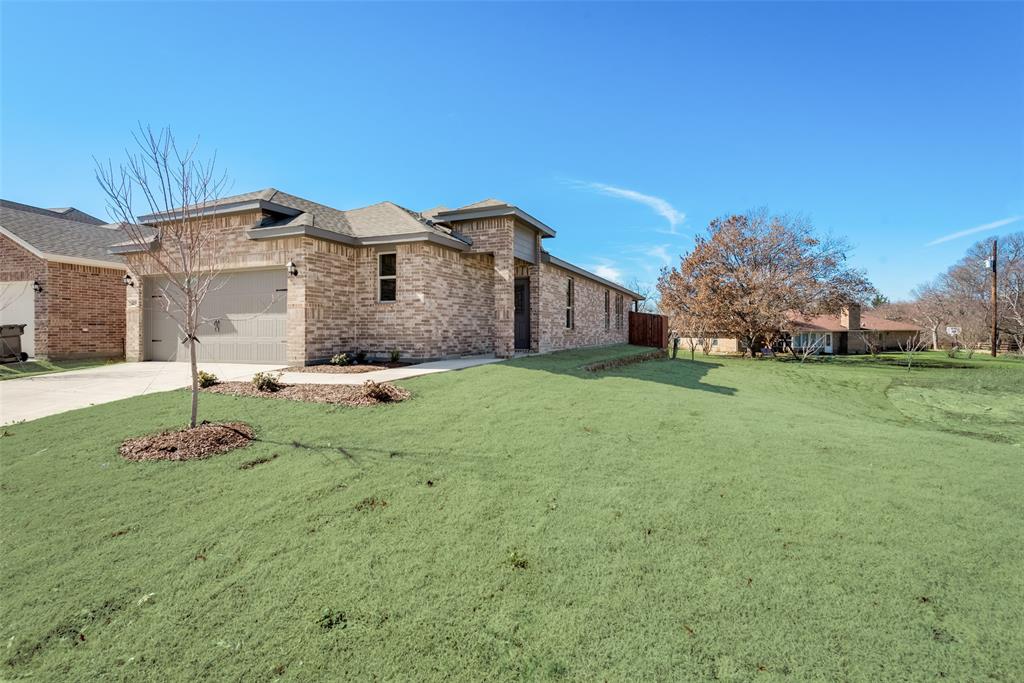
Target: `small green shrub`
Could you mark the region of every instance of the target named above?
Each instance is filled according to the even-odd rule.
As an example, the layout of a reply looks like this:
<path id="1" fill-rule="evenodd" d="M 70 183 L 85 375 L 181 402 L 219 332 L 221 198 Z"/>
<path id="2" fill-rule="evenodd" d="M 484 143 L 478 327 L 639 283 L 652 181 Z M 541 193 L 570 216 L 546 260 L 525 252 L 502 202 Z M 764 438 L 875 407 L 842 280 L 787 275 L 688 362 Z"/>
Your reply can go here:
<path id="1" fill-rule="evenodd" d="M 351 364 L 351 359 L 347 353 L 338 353 L 331 357 L 330 361 L 331 365 L 342 366 Z"/>
<path id="2" fill-rule="evenodd" d="M 282 387 L 280 380 L 281 374 L 273 372 L 258 372 L 253 375 L 252 382 L 253 386 L 260 392 L 278 392 Z"/>
<path id="3" fill-rule="evenodd" d="M 219 380 L 215 374 L 202 370 L 198 370 L 198 383 L 201 388 L 206 388 L 218 384 Z"/>
<path id="4" fill-rule="evenodd" d="M 401 357 L 401 353 L 400 349 L 396 348 L 390 351 L 390 361 L 393 363 L 398 363 Z"/>
<path id="5" fill-rule="evenodd" d="M 364 364 L 367 359 L 367 352 L 364 350 L 358 350 L 355 354 L 355 362 L 358 364 Z"/>

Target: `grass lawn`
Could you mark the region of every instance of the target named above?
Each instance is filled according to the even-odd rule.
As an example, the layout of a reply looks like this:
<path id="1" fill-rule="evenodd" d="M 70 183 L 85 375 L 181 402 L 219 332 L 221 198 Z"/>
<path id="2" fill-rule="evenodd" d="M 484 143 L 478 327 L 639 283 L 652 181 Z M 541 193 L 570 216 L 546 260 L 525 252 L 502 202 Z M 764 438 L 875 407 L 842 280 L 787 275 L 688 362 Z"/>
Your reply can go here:
<path id="1" fill-rule="evenodd" d="M 390 407 L 338 408 L 265 399 L 205 396 L 200 407 L 207 420 L 244 420 L 256 427 L 260 441 L 243 451 L 191 463 L 126 463 L 115 450 L 123 438 L 181 424 L 188 395 L 178 391 L 102 405 L 7 428 L 0 442 L 3 546 L 0 624 L 4 677 L 33 676 L 42 680 L 334 680 L 520 679 L 639 680 L 1023 680 L 1024 667 L 1024 363 L 979 359 L 951 369 L 940 354 L 926 357 L 934 367 L 907 370 L 861 359 L 809 364 L 733 359 L 664 360 L 587 376 L 578 366 L 632 350 L 619 348 L 536 357 L 405 381 L 415 398 Z M 271 461 L 243 469 L 242 464 L 276 455 Z"/>
<path id="2" fill-rule="evenodd" d="M 0 381 L 9 379 L 13 379 L 94 367 L 111 363 L 118 362 L 104 359 L 83 359 L 79 360 L 69 360 L 59 361 L 37 360 L 0 364 Z"/>

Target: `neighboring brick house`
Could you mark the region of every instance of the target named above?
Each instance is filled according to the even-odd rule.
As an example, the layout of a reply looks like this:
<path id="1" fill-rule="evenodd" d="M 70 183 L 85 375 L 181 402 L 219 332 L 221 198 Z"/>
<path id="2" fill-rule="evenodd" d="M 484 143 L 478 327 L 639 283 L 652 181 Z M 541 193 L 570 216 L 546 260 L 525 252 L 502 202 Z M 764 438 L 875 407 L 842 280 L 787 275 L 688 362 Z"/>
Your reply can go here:
<path id="1" fill-rule="evenodd" d="M 853 304 L 845 308 L 837 315 L 804 316 L 794 312 L 789 314 L 789 323 L 783 331 L 785 339 L 777 345 L 779 351 L 784 346 L 793 348 L 799 351 L 811 350 L 825 354 L 855 354 L 868 353 L 870 344 L 880 351 L 896 350 L 910 338 L 916 338 L 923 329 L 911 323 L 887 319 L 870 312 L 862 312 L 860 305 Z M 748 350 L 742 340 L 724 335 L 709 337 L 708 344 L 712 354 L 744 353 Z M 680 345 L 686 346 L 689 338 L 681 338 Z"/>
<path id="2" fill-rule="evenodd" d="M 0 199 L 0 321 L 5 324 L 26 324 L 21 348 L 31 356 L 49 359 L 89 358 L 115 358 L 123 356 L 125 328 L 125 266 L 122 259 L 109 253 L 109 246 L 125 239 L 120 230 L 76 209 L 45 209 Z"/>
<path id="3" fill-rule="evenodd" d="M 272 189 L 224 198 L 208 209 L 207 228 L 214 237 L 221 284 L 204 300 L 199 359 L 207 361 L 310 363 L 330 358 L 335 353 L 361 350 L 380 358 L 396 350 L 406 359 L 426 359 L 489 353 L 508 358 L 518 351 L 542 351 L 625 342 L 628 337 L 628 309 L 642 296 L 546 253 L 540 243 L 556 232 L 517 207 L 492 199 L 452 210 L 441 207 L 422 212 L 410 211 L 388 201 L 345 212 Z M 186 355 L 160 292 L 165 280 L 154 271 L 145 251 L 161 248 L 158 241 L 144 250 L 133 244 L 113 249 L 126 257 L 135 286 L 128 288 L 126 353 L 128 360 L 184 360 Z M 139 219 L 157 229 L 176 214 L 145 215 Z"/>

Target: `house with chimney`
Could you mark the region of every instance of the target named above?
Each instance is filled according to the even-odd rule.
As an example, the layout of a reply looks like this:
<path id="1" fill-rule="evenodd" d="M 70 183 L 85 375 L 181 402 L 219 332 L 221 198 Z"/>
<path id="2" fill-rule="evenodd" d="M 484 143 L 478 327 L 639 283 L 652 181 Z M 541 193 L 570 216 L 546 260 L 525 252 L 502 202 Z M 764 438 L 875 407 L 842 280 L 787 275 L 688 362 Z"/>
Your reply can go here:
<path id="1" fill-rule="evenodd" d="M 811 351 L 816 353 L 841 355 L 868 353 L 872 347 L 877 351 L 898 350 L 901 344 L 920 335 L 923 329 L 909 322 L 888 319 L 872 311 L 863 311 L 859 304 L 850 304 L 837 314 L 803 315 L 797 312 L 791 312 L 787 315 L 788 321 L 782 331 L 782 338 L 776 345 L 778 350 L 791 347 L 798 352 Z M 706 341 L 711 353 L 718 354 L 744 353 L 748 351 L 742 339 L 726 336 L 713 336 Z"/>

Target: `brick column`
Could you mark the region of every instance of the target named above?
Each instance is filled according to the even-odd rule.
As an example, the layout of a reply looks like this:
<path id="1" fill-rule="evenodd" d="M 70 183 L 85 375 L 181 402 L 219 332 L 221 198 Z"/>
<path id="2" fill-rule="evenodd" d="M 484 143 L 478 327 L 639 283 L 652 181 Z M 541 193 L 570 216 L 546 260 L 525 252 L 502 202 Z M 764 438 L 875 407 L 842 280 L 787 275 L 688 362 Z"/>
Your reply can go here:
<path id="1" fill-rule="evenodd" d="M 495 245 L 494 254 L 494 316 L 495 320 L 494 351 L 497 357 L 505 358 L 514 356 L 514 260 L 511 239 L 505 244 Z M 507 219 L 511 227 L 511 219 Z"/>
<path id="2" fill-rule="evenodd" d="M 287 347 L 287 357 L 289 365 L 304 365 L 307 359 L 307 321 L 306 298 L 307 279 L 310 275 L 307 271 L 307 259 L 303 255 L 292 258 L 299 272 L 296 276 L 287 273 L 287 329 L 286 333 Z"/>
<path id="3" fill-rule="evenodd" d="M 535 234 L 535 263 L 530 265 L 529 269 L 530 289 L 530 321 L 531 351 L 539 353 L 541 345 L 541 329 L 540 322 L 542 318 L 541 313 L 541 286 L 542 270 L 541 266 L 542 250 L 541 236 L 539 232 Z"/>
<path id="4" fill-rule="evenodd" d="M 144 305 L 146 293 L 144 289 L 143 277 L 137 272 L 129 269 L 128 273 L 134 282 L 135 287 L 126 287 L 125 361 L 138 362 L 144 360 Z"/>

